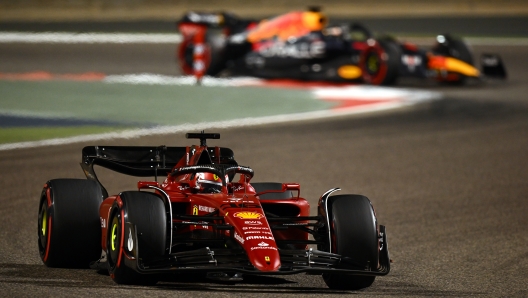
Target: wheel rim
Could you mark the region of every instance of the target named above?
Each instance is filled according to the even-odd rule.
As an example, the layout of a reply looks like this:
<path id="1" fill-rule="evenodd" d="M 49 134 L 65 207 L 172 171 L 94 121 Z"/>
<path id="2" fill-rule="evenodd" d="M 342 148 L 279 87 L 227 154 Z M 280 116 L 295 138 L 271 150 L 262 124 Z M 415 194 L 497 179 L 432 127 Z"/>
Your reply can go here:
<path id="1" fill-rule="evenodd" d="M 378 57 L 376 53 L 371 52 L 367 57 L 367 70 L 370 75 L 375 76 L 379 71 L 380 66 L 380 62 Z"/>
<path id="2" fill-rule="evenodd" d="M 44 252 L 47 243 L 48 225 L 48 214 L 45 202 L 44 201 L 41 205 L 39 216 L 39 240 L 40 248 L 41 252 Z"/>
<path id="3" fill-rule="evenodd" d="M 110 227 L 107 243 L 107 248 L 108 252 L 107 251 L 108 261 L 111 268 L 115 268 L 118 262 L 120 247 L 120 241 L 121 233 L 120 229 L 119 218 L 117 214 L 113 217 Z"/>
<path id="4" fill-rule="evenodd" d="M 115 251 L 116 249 L 116 244 L 117 232 L 116 234 L 117 228 L 117 223 L 114 223 L 112 228 L 111 235 L 111 247 L 112 251 Z"/>
<path id="5" fill-rule="evenodd" d="M 42 236 L 44 237 L 46 236 L 47 228 L 47 210 L 44 208 L 42 208 L 43 210 L 42 214 L 41 227 Z"/>
<path id="6" fill-rule="evenodd" d="M 362 70 L 363 74 L 362 76 L 364 81 L 369 84 L 378 85 L 383 84 L 387 74 L 388 69 L 386 63 L 386 54 L 381 46 L 377 45 L 366 50 L 361 65 Z"/>

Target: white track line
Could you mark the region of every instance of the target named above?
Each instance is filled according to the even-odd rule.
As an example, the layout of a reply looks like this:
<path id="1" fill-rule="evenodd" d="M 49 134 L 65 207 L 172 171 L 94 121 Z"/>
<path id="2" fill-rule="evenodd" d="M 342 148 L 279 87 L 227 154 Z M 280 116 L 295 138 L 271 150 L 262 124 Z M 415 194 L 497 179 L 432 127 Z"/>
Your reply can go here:
<path id="1" fill-rule="evenodd" d="M 386 87 L 359 85 L 340 87 L 317 87 L 309 88 L 316 98 L 335 100 L 386 100 L 382 102 L 367 104 L 363 106 L 348 107 L 336 109 L 250 118 L 246 118 L 212 122 L 205 122 L 193 124 L 190 123 L 170 126 L 162 126 L 145 129 L 133 129 L 117 132 L 50 139 L 46 140 L 14 143 L 0 145 L 0 151 L 47 146 L 61 145 L 84 142 L 115 139 L 127 139 L 147 136 L 168 134 L 209 129 L 221 129 L 289 122 L 327 118 L 339 116 L 372 112 L 393 109 L 411 105 L 421 102 L 440 99 L 442 94 L 436 92 Z M 174 77 L 152 74 L 134 74 L 130 75 L 117 75 L 109 76 L 102 81 L 106 83 L 112 83 L 162 85 L 194 85 L 196 80 L 192 77 Z M 255 78 L 239 78 L 227 79 L 204 77 L 202 86 L 234 86 L 263 85 L 265 81 Z"/>
<path id="2" fill-rule="evenodd" d="M 129 33 L 77 33 L 55 32 L 45 32 L 41 33 L 33 32 L 0 32 L 0 43 L 63 43 L 67 44 L 86 43 L 116 43 L 120 44 L 129 43 L 167 43 L 169 44 L 180 43 L 182 38 L 180 34 L 176 33 L 172 34 L 155 34 Z"/>
<path id="3" fill-rule="evenodd" d="M 102 80 L 105 83 L 117 83 L 139 85 L 165 85 L 188 86 L 196 85 L 196 78 L 193 76 L 171 76 L 149 73 L 141 73 L 139 74 L 109 75 Z M 228 87 L 250 85 L 256 85 L 264 80 L 252 77 L 248 77 L 218 78 L 209 76 L 204 76 L 201 81 L 201 86 L 214 87 Z"/>
<path id="4" fill-rule="evenodd" d="M 387 110 L 413 104 L 404 102 L 395 101 L 386 103 L 368 105 L 367 107 L 361 108 L 345 109 L 336 111 L 328 110 L 300 113 L 270 116 L 255 118 L 247 118 L 213 122 L 207 122 L 192 124 L 186 124 L 171 126 L 162 126 L 146 129 L 135 129 L 118 132 L 70 137 L 68 138 L 58 138 L 39 141 L 23 142 L 0 145 L 0 151 L 47 146 L 53 146 L 84 142 L 89 142 L 114 139 L 125 139 L 138 138 L 143 136 L 147 136 L 169 134 L 210 129 L 222 129 L 280 123 L 327 118 L 339 116 Z"/>
<path id="5" fill-rule="evenodd" d="M 57 32 L 0 32 L 0 43 L 63 43 L 67 44 L 86 43 L 116 43 L 120 44 L 129 43 L 164 43 L 173 44 L 181 42 L 182 36 L 178 33 L 171 34 L 153 33 L 146 34 L 142 33 L 79 33 Z M 469 37 L 463 39 L 472 45 L 491 46 L 528 46 L 528 38 L 481 38 Z"/>

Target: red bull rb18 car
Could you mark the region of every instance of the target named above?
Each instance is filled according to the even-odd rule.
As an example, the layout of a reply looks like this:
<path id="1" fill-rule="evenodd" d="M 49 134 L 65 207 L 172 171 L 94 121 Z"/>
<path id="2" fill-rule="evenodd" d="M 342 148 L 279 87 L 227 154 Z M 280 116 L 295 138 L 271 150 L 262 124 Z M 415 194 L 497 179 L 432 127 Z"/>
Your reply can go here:
<path id="1" fill-rule="evenodd" d="M 195 75 L 200 78 L 204 75 L 252 76 L 272 79 L 276 78 L 340 82 L 359 82 L 377 85 L 388 85 L 396 83 L 397 79 L 403 77 L 429 78 L 441 82 L 456 84 L 462 84 L 469 78 L 479 79 L 488 78 L 506 79 L 506 72 L 500 57 L 495 54 L 483 54 L 480 61 L 481 69 L 477 69 L 471 50 L 463 41 L 448 34 L 437 35 L 435 46 L 429 49 L 423 49 L 411 43 L 402 43 L 393 38 L 386 36 L 375 37 L 367 28 L 357 23 L 333 26 L 327 26 L 328 18 L 317 9 L 311 9 L 307 11 L 296 11 L 284 14 L 268 20 L 255 21 L 241 19 L 229 13 L 207 13 L 189 12 L 177 23 L 183 39 L 177 50 L 177 59 L 184 74 Z"/>
<path id="2" fill-rule="evenodd" d="M 379 225 L 370 200 L 363 195 L 335 194 L 340 188 L 333 188 L 322 194 L 318 201 L 318 213 L 310 216 L 308 201 L 300 196 L 300 185 L 296 183 L 253 182 L 254 170 L 237 164 L 232 149 L 221 147 L 211 147 L 206 144 L 207 139 L 218 139 L 220 134 L 202 133 L 188 133 L 187 138 L 200 139 L 200 145 L 173 147 L 88 146 L 83 149 L 81 166 L 87 179 L 52 179 L 45 184 L 40 199 L 38 221 L 38 246 L 42 262 L 49 267 L 89 267 L 101 271 L 106 271 L 117 284 L 154 285 L 163 274 L 178 273 L 202 273 L 213 280 L 240 281 L 244 275 L 282 275 L 304 273 L 321 275 L 328 286 L 334 289 L 358 289 L 369 287 L 377 277 L 389 274 L 390 263 L 385 226 Z M 125 175 L 155 178 L 137 182 L 136 189 L 109 194 L 96 175 L 93 166 L 100 166 Z M 156 182 L 160 174 L 164 176 L 163 183 Z"/>

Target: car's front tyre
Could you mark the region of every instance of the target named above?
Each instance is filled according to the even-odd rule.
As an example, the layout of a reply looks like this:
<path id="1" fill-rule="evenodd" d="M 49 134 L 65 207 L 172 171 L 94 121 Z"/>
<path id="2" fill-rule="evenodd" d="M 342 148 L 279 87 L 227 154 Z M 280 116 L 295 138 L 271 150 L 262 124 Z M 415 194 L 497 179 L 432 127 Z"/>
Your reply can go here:
<path id="1" fill-rule="evenodd" d="M 368 270 L 376 270 L 378 266 L 379 249 L 378 242 L 377 224 L 373 208 L 368 198 L 360 195 L 337 195 L 330 198 L 329 204 L 330 218 L 331 252 L 339 254 L 344 258 L 339 267 L 345 269 Z M 357 290 L 371 286 L 375 279 L 375 276 L 352 275 L 334 273 L 330 274 L 323 274 L 323 279 L 329 288 L 343 290 Z"/>
<path id="2" fill-rule="evenodd" d="M 165 212 L 165 207 L 162 200 L 157 195 L 148 192 L 130 191 L 120 193 L 121 206 L 115 203 L 109 223 L 106 247 L 107 247 L 107 259 L 111 278 L 118 284 L 141 285 L 153 285 L 157 283 L 156 275 L 147 274 L 141 274 L 126 266 L 125 261 L 126 256 L 125 252 L 127 245 L 125 238 L 125 234 L 129 232 L 124 229 L 125 223 L 129 222 L 135 226 L 138 237 L 138 249 L 140 253 L 139 257 L 142 262 L 150 262 L 163 257 L 165 253 L 167 234 L 167 216 Z"/>

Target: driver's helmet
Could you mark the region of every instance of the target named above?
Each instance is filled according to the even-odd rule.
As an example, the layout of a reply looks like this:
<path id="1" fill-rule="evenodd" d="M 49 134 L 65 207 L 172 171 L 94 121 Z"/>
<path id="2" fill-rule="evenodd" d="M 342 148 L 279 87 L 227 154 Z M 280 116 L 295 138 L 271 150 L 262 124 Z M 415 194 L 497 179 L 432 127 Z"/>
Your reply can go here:
<path id="1" fill-rule="evenodd" d="M 204 193 L 217 193 L 221 192 L 222 188 L 222 182 L 221 178 L 217 175 L 212 173 L 204 172 L 200 172 L 196 174 L 195 178 L 196 184 L 196 188 L 199 192 Z"/>

